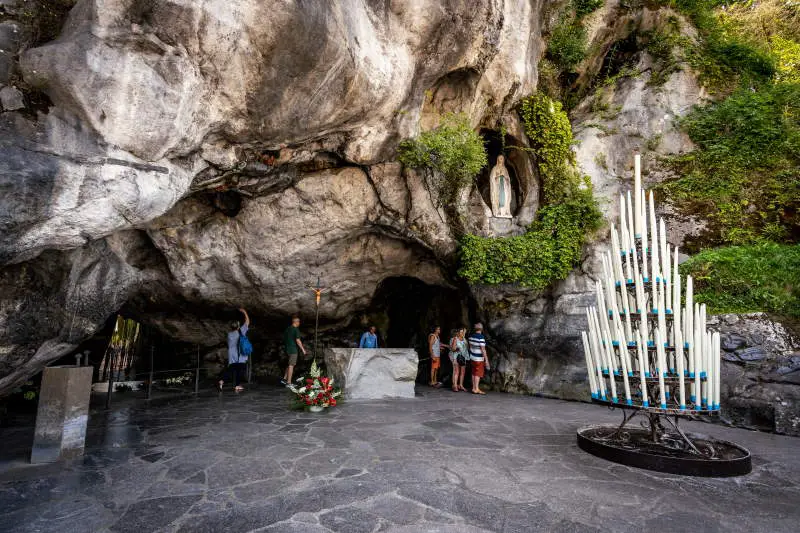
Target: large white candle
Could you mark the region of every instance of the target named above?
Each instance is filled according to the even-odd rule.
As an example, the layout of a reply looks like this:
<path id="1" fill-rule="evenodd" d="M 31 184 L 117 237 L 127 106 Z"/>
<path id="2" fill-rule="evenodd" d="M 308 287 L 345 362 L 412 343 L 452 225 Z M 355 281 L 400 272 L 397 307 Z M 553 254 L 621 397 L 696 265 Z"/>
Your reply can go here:
<path id="1" fill-rule="evenodd" d="M 695 369 L 693 336 L 694 332 L 693 317 L 693 280 L 691 275 L 687 275 L 686 282 L 686 298 L 684 310 L 685 310 L 685 320 L 686 324 L 684 330 L 685 343 L 688 344 L 688 350 L 689 374 L 690 378 L 694 378 Z M 691 403 L 695 401 L 694 395 L 696 393 L 693 389 L 693 394 L 690 398 Z"/>
<path id="2" fill-rule="evenodd" d="M 660 406 L 663 410 L 667 408 L 666 399 L 666 394 L 664 378 L 664 370 L 665 364 L 664 357 L 663 338 L 661 337 L 661 333 L 657 328 L 656 333 L 656 350 L 658 365 L 658 376 L 660 396 Z"/>
<path id="3" fill-rule="evenodd" d="M 693 335 L 694 354 L 695 374 L 695 389 L 694 391 L 696 395 L 695 404 L 697 410 L 702 410 L 702 388 L 701 384 L 702 368 L 702 358 L 703 344 L 700 325 L 700 312 L 699 305 L 695 304 L 693 315 L 694 330 Z"/>
<path id="4" fill-rule="evenodd" d="M 631 193 L 629 190 L 626 195 L 626 209 L 628 221 L 628 227 L 630 238 L 630 251 L 634 256 L 634 260 L 635 262 L 636 246 L 636 242 L 638 237 L 633 233 L 636 232 L 634 222 L 635 218 L 631 198 Z"/>
<path id="5" fill-rule="evenodd" d="M 628 241 L 628 236 L 626 231 L 627 221 L 626 210 L 626 206 L 624 196 L 621 192 L 619 199 L 619 226 L 621 241 L 620 241 L 622 249 L 629 249 L 630 245 Z M 617 250 L 618 254 L 621 250 Z"/>
<path id="6" fill-rule="evenodd" d="M 721 371 L 721 360 L 720 337 L 719 332 L 714 332 L 714 344 L 713 351 L 715 363 L 714 377 L 715 381 L 714 392 L 714 401 L 713 410 L 720 410 L 720 393 Z"/>
<path id="7" fill-rule="evenodd" d="M 629 375 L 633 375 L 630 371 L 629 353 L 619 321 L 617 321 L 616 328 L 616 334 L 618 341 L 618 348 L 620 357 L 623 367 L 621 372 L 623 380 L 624 390 L 626 403 L 631 406 L 632 400 L 630 390 Z"/>
<path id="8" fill-rule="evenodd" d="M 667 229 L 664 223 L 664 218 L 662 217 L 660 221 L 660 227 L 658 231 L 658 235 L 661 240 L 661 278 L 664 283 L 664 300 L 665 308 L 669 309 L 671 304 L 669 287 L 670 269 L 672 265 L 669 261 L 669 249 L 667 246 Z M 667 338 L 665 342 L 670 342 Z"/>
<path id="9" fill-rule="evenodd" d="M 590 307 L 587 311 L 587 316 L 589 324 L 590 338 L 593 352 L 595 368 L 595 372 L 597 376 L 598 392 L 600 398 L 606 400 L 607 391 L 602 371 L 605 366 L 605 356 L 602 351 L 602 340 L 600 336 L 595 316 L 596 308 Z"/>
<path id="10" fill-rule="evenodd" d="M 703 397 L 703 402 L 708 410 L 711 410 L 711 405 L 709 402 L 713 402 L 713 381 L 709 364 L 710 363 L 711 341 L 711 334 L 707 331 L 703 334 L 704 342 L 704 358 L 706 381 L 706 385 Z"/>
<path id="11" fill-rule="evenodd" d="M 686 408 L 685 388 L 684 367 L 684 350 L 682 334 L 680 330 L 676 330 L 676 335 L 675 350 L 677 365 L 677 369 L 679 381 L 679 405 L 681 410 L 685 410 Z"/>
<path id="12" fill-rule="evenodd" d="M 638 266 L 638 262 L 634 257 L 633 266 L 633 275 L 635 300 L 635 304 L 636 312 L 639 313 L 643 308 L 644 304 L 641 291 L 642 287 L 642 283 L 640 280 L 640 274 Z"/>
<path id="13" fill-rule="evenodd" d="M 634 154 L 634 187 L 635 203 L 636 225 L 635 230 L 637 238 L 645 234 L 642 226 L 642 221 L 643 211 L 641 205 L 641 158 L 640 154 Z"/>
<path id="14" fill-rule="evenodd" d="M 654 197 L 653 191 L 650 191 L 649 198 L 650 228 L 649 226 L 651 237 L 650 241 L 651 253 L 651 281 L 655 281 L 659 280 L 661 271 L 659 259 L 659 245 L 657 223 L 656 221 Z"/>
<path id="15" fill-rule="evenodd" d="M 592 363 L 593 357 L 591 351 L 586 331 L 581 331 L 581 337 L 583 345 L 589 383 L 592 398 L 594 399 L 598 398 L 598 394 L 594 376 L 595 369 Z"/>
<path id="16" fill-rule="evenodd" d="M 681 296 L 681 282 L 678 259 L 679 251 L 678 247 L 675 247 L 673 255 L 674 265 L 672 281 L 673 287 L 673 307 L 674 317 L 673 328 L 674 342 L 677 347 L 677 333 L 682 329 Z"/>
<path id="17" fill-rule="evenodd" d="M 645 367 L 644 369 L 647 377 L 650 377 L 649 357 L 647 349 L 649 345 L 647 341 L 649 336 L 648 328 L 647 315 L 648 310 L 647 307 L 646 302 L 644 302 L 639 312 L 640 314 L 640 325 L 639 323 L 641 337 L 644 343 L 643 347 L 645 360 Z M 640 273 L 638 280 L 641 288 L 642 297 L 644 300 L 644 284 Z"/>
<path id="18" fill-rule="evenodd" d="M 648 229 L 646 221 L 645 210 L 645 193 L 642 189 L 639 194 L 642 208 L 641 216 L 642 238 L 641 244 L 642 250 L 641 254 L 642 268 L 642 275 L 646 283 L 649 280 L 648 257 L 649 250 L 648 239 Z"/>
<path id="19" fill-rule="evenodd" d="M 647 349 L 647 339 L 640 328 L 637 332 L 637 354 L 639 361 L 642 398 L 642 406 L 646 408 L 649 407 L 646 376 L 648 378 L 650 374 L 648 369 L 649 367 Z"/>

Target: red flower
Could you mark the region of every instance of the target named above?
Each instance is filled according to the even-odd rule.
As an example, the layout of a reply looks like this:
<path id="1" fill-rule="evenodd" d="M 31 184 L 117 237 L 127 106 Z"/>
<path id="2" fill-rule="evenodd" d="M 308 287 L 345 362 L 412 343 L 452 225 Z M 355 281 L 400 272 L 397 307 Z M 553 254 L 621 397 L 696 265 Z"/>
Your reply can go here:
<path id="1" fill-rule="evenodd" d="M 332 406 L 336 406 L 336 400 L 334 399 L 330 399 L 330 405 Z"/>

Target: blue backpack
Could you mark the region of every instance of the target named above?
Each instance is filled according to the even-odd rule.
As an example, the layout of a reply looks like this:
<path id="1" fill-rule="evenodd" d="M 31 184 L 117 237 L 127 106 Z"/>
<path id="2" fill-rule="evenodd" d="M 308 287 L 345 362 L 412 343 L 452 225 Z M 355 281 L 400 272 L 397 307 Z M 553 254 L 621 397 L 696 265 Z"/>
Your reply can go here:
<path id="1" fill-rule="evenodd" d="M 244 333 L 243 334 L 240 329 L 239 333 L 238 348 L 238 353 L 240 357 L 245 356 L 243 357 L 247 358 L 252 354 L 253 348 L 252 344 Z"/>

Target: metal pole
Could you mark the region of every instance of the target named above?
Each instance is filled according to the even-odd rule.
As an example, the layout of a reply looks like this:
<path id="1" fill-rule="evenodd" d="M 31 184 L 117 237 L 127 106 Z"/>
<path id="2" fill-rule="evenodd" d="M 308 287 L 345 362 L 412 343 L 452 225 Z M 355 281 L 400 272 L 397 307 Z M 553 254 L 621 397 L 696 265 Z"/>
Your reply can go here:
<path id="1" fill-rule="evenodd" d="M 317 350 L 318 342 L 318 334 L 319 312 L 319 300 L 317 300 L 316 309 L 315 331 L 314 350 L 314 360 L 316 360 L 318 354 Z"/>
<path id="2" fill-rule="evenodd" d="M 199 344 L 195 346 L 197 346 L 197 358 L 196 367 L 195 384 L 195 388 L 194 393 L 198 395 L 199 389 L 199 385 L 200 363 L 200 353 Z"/>
<path id="3" fill-rule="evenodd" d="M 151 345 L 150 356 L 150 369 L 148 385 L 147 394 L 147 399 L 150 400 L 151 398 L 151 393 L 153 381 L 154 370 L 153 366 L 154 358 L 154 346 Z"/>
<path id="4" fill-rule="evenodd" d="M 116 357 L 116 350 L 112 349 L 108 363 L 110 364 L 110 370 L 108 374 L 108 388 L 106 402 L 106 409 L 110 409 L 111 401 L 112 394 L 114 385 L 113 379 L 114 375 L 114 364 Z"/>

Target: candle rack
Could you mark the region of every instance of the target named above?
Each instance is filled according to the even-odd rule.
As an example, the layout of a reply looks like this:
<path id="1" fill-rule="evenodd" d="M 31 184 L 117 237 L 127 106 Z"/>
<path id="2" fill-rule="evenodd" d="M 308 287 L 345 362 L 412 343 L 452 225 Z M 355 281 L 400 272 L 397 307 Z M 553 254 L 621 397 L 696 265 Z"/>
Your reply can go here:
<path id="1" fill-rule="evenodd" d="M 578 440 L 582 448 L 612 460 L 658 470 L 697 475 L 737 475 L 750 467 L 749 452 L 729 443 L 691 436 L 679 428 L 679 418 L 712 418 L 718 415 L 720 407 L 720 334 L 706 330 L 706 306 L 693 302 L 693 279 L 688 275 L 684 284 L 678 268 L 679 249 L 667 245 L 665 220 L 656 221 L 654 196 L 651 190 L 648 198 L 641 186 L 639 154 L 635 158 L 635 186 L 633 191 L 620 196 L 619 230 L 611 224 L 611 250 L 601 257 L 602 275 L 595 283 L 595 304 L 587 309 L 588 330 L 581 333 L 593 403 L 623 410 L 623 423 L 615 428 L 592 427 L 579 431 Z M 647 419 L 642 429 L 631 429 L 627 424 L 637 414 Z M 696 461 L 710 461 L 715 464 L 697 466 Z M 669 466 L 665 456 L 678 462 Z M 696 466 L 675 466 L 687 461 Z M 625 460 L 620 459 L 625 454 L 632 455 Z"/>

